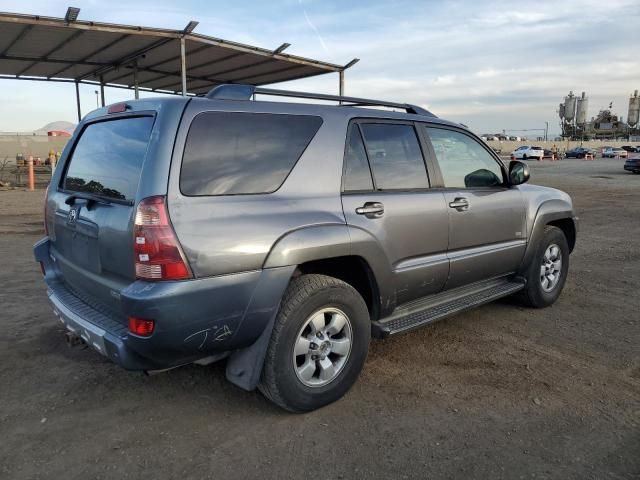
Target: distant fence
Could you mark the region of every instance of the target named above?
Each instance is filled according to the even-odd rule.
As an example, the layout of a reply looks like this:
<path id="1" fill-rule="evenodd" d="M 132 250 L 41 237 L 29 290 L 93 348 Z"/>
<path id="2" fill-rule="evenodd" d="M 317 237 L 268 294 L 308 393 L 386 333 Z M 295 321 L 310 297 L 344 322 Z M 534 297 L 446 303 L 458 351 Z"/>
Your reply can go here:
<path id="1" fill-rule="evenodd" d="M 13 166 L 4 167 L 0 166 L 0 182 L 8 183 L 13 187 L 28 187 L 29 167 L 27 166 Z M 39 166 L 34 166 L 35 184 L 36 188 L 44 188 L 49 184 L 52 174 L 52 170 L 50 165 L 41 165 Z"/>

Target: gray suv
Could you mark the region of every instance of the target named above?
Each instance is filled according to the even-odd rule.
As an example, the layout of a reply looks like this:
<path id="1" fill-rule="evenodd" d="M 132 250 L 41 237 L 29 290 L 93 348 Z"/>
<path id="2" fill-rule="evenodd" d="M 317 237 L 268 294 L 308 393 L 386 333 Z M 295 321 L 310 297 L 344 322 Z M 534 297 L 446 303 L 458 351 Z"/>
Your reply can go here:
<path id="1" fill-rule="evenodd" d="M 561 295 L 576 238 L 577 222 L 569 195 L 553 189 L 523 184 L 530 178 L 526 165 L 515 160 L 507 168 L 489 147 L 462 125 L 443 120 L 417 106 L 355 98 L 274 90 L 243 85 L 222 85 L 203 98 L 167 98 L 130 101 L 99 109 L 84 117 L 66 148 L 47 192 L 45 211 L 46 237 L 34 246 L 35 258 L 41 264 L 54 313 L 66 327 L 70 341 L 83 342 L 126 369 L 145 371 L 163 370 L 191 363 L 205 364 L 227 358 L 226 377 L 245 390 L 259 389 L 272 401 L 290 411 L 309 411 L 339 399 L 355 382 L 365 361 L 371 336 L 384 339 L 505 296 L 517 294 L 526 305 L 545 308 Z M 256 94 L 340 101 L 340 105 L 255 101 Z"/>

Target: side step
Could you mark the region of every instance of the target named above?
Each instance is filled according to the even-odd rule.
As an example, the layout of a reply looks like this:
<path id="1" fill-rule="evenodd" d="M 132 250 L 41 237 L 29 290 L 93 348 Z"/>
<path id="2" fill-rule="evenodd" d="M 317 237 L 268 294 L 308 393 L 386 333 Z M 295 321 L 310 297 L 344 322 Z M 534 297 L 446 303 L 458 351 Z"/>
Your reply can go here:
<path id="1" fill-rule="evenodd" d="M 386 318 L 372 322 L 372 337 L 383 338 L 410 330 L 445 318 L 512 294 L 524 288 L 524 281 L 520 279 L 510 279 L 500 278 L 450 290 L 411 303 L 396 309 L 392 315 Z"/>

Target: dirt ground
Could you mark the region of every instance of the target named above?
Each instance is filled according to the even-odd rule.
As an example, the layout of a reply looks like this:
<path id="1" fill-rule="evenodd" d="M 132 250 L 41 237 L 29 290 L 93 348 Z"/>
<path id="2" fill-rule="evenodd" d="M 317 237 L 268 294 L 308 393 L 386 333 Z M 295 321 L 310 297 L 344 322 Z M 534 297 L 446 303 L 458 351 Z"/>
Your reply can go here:
<path id="1" fill-rule="evenodd" d="M 582 223 L 564 294 L 554 306 L 544 310 L 528 310 L 508 301 L 497 302 L 400 337 L 372 343 L 369 358 L 359 382 L 342 401 L 307 415 L 292 415 L 279 410 L 257 392 L 247 393 L 224 381 L 224 364 L 185 367 L 149 377 L 124 371 L 89 349 L 69 348 L 47 302 L 38 265 L 33 261 L 32 246 L 41 236 L 42 192 L 1 191 L 0 201 L 0 479 L 149 478 L 261 478 L 376 478 L 605 479 L 640 478 L 640 215 L 640 176 L 623 172 L 621 160 L 532 162 L 532 182 L 564 189 L 572 195 Z"/>

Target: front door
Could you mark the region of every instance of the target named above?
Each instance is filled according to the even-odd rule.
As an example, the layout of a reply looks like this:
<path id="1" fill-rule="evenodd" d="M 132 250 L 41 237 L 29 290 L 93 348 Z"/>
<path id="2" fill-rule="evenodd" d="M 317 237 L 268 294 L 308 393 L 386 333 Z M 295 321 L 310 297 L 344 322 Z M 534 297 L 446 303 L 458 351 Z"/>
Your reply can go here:
<path id="1" fill-rule="evenodd" d="M 446 282 L 449 268 L 446 252 L 448 243 L 448 214 L 443 193 L 429 189 L 429 181 L 421 148 L 414 125 L 410 123 L 361 120 L 351 125 L 346 147 L 342 202 L 346 221 L 351 229 L 358 229 L 382 247 L 386 270 L 392 272 L 389 277 L 391 296 L 389 306 L 402 304 L 417 298 L 440 291 Z"/>
<path id="2" fill-rule="evenodd" d="M 515 272 L 520 264 L 526 245 L 525 210 L 523 198 L 518 188 L 510 188 L 506 182 L 506 173 L 500 162 L 475 138 L 462 130 L 432 126 L 423 126 L 424 130 L 436 157 L 449 217 L 449 238 L 448 255 L 450 262 L 450 273 L 445 288 L 448 289 L 482 280 Z"/>

